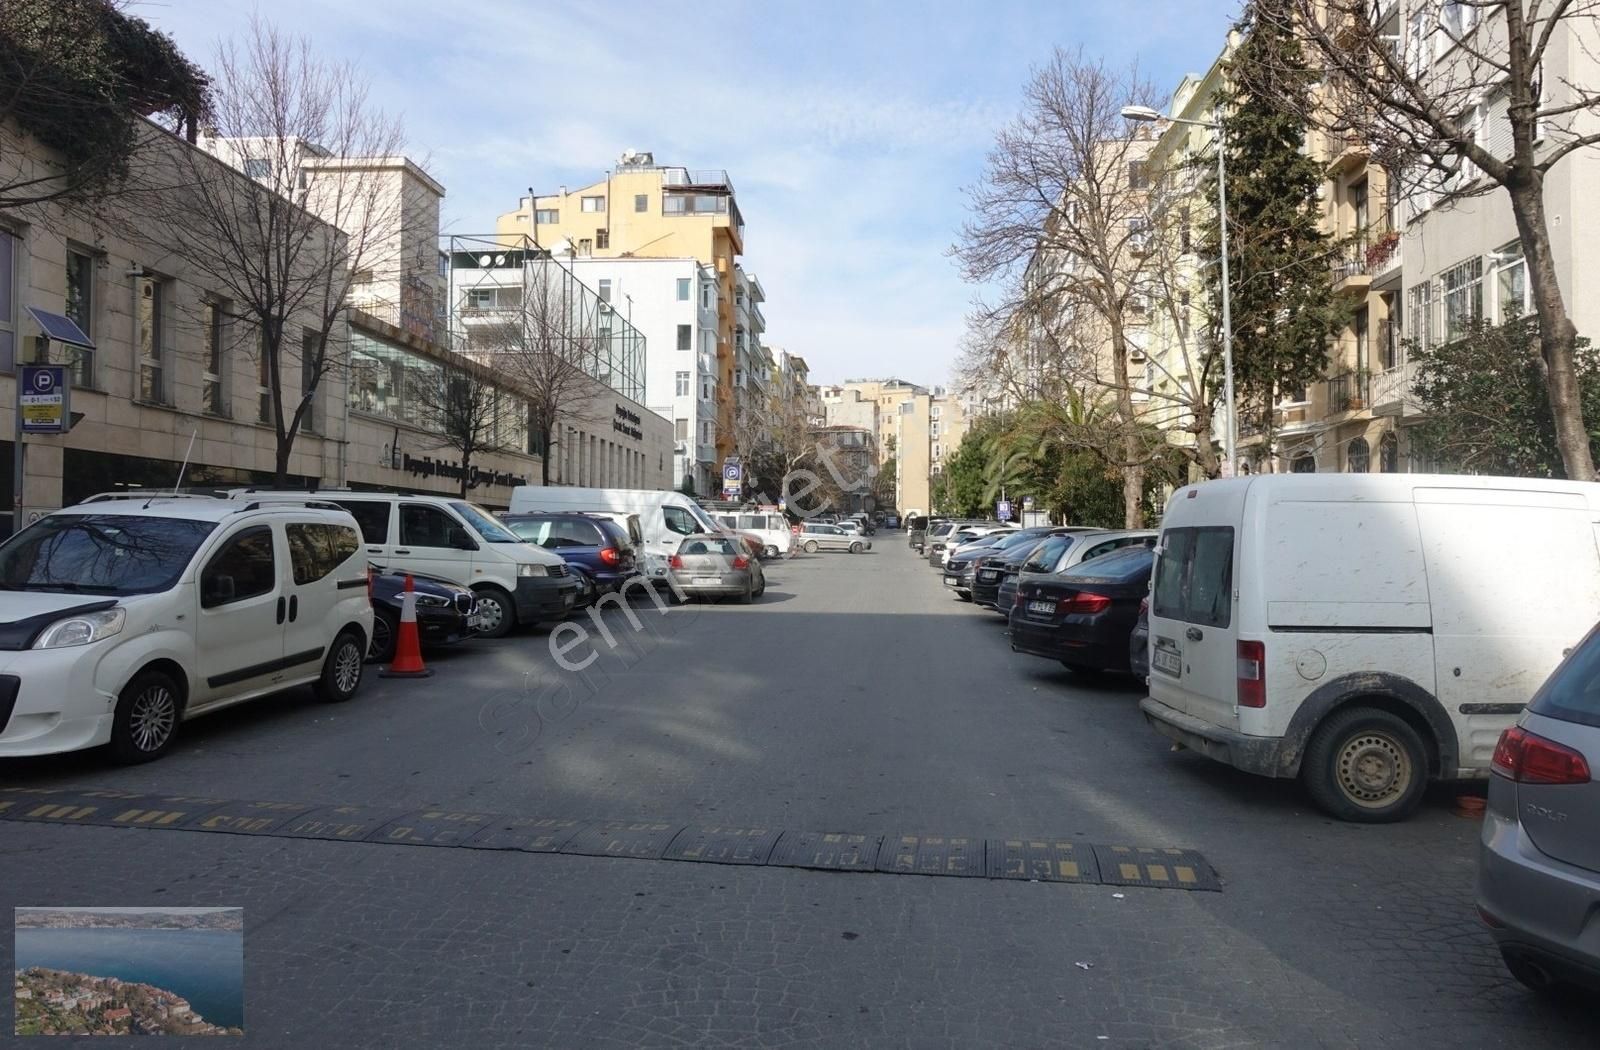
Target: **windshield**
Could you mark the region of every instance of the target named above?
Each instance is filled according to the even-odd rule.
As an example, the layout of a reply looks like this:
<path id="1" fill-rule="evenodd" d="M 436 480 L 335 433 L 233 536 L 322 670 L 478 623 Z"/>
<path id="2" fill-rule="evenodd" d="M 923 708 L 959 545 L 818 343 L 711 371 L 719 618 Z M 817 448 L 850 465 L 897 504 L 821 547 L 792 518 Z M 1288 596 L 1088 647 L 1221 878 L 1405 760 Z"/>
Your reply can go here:
<path id="1" fill-rule="evenodd" d="M 717 533 L 724 530 L 714 523 L 701 507 L 697 505 L 691 505 L 688 509 L 690 514 L 698 520 L 704 527 L 704 532 Z"/>
<path id="2" fill-rule="evenodd" d="M 490 543 L 519 543 L 526 542 L 509 530 L 485 510 L 473 504 L 462 501 L 450 502 L 451 508 L 472 526 L 481 538 Z"/>
<path id="3" fill-rule="evenodd" d="M 1154 551 L 1151 547 L 1140 544 L 1123 548 L 1099 556 L 1062 571 L 1059 575 L 1066 577 L 1110 579 L 1125 581 L 1132 581 L 1142 574 L 1148 575 L 1154 562 Z"/>
<path id="4" fill-rule="evenodd" d="M 0 589 L 122 595 L 160 592 L 173 586 L 205 538 L 217 527 L 215 522 L 129 515 L 57 515 L 46 517 L 0 546 Z"/>
<path id="5" fill-rule="evenodd" d="M 1059 558 L 1071 545 L 1073 541 L 1072 536 L 1057 536 L 1045 540 L 1032 549 L 1022 567 L 1023 572 L 1047 572 L 1051 570 Z"/>

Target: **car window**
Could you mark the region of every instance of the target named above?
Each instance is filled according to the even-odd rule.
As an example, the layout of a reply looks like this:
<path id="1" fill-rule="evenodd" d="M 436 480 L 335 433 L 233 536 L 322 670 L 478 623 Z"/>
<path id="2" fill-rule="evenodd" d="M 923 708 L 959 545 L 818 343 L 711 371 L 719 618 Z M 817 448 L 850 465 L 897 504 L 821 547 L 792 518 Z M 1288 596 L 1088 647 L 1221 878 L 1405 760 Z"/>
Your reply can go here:
<path id="1" fill-rule="evenodd" d="M 1050 572 L 1073 543 L 1073 536 L 1058 536 L 1048 538 L 1039 543 L 1028 555 L 1022 566 L 1022 572 Z"/>
<path id="2" fill-rule="evenodd" d="M 601 537 L 598 529 L 593 523 L 577 518 L 558 519 L 552 527 L 552 536 L 561 539 L 566 546 L 594 546 L 601 543 Z"/>
<path id="3" fill-rule="evenodd" d="M 474 504 L 463 501 L 452 501 L 449 506 L 465 520 L 482 539 L 491 543 L 517 543 L 522 541 L 490 513 Z"/>
<path id="4" fill-rule="evenodd" d="M 1563 663 L 1538 691 L 1529 707 L 1535 714 L 1590 726 L 1600 726 L 1600 630 L 1589 635 L 1567 661 Z"/>
<path id="5" fill-rule="evenodd" d="M 732 557 L 738 554 L 733 541 L 725 538 L 711 537 L 684 540 L 679 553 L 687 555 L 716 555 Z"/>
<path id="6" fill-rule="evenodd" d="M 662 510 L 665 526 L 669 531 L 682 535 L 691 535 L 702 530 L 693 515 L 683 508 L 675 506 L 663 506 Z"/>
<path id="7" fill-rule="evenodd" d="M 546 547 L 550 546 L 551 520 L 544 518 L 518 518 L 507 522 L 507 527 L 524 542 Z"/>
<path id="8" fill-rule="evenodd" d="M 392 504 L 387 501 L 347 500 L 334 501 L 351 513 L 360 528 L 364 542 L 374 545 L 387 544 Z"/>
<path id="9" fill-rule="evenodd" d="M 202 607 L 211 608 L 233 603 L 272 592 L 276 586 L 274 547 L 270 526 L 249 527 L 229 539 L 207 563 L 200 576 Z"/>
<path id="10" fill-rule="evenodd" d="M 763 530 L 767 528 L 766 515 L 744 514 L 737 517 L 737 527 L 748 530 Z"/>
<path id="11" fill-rule="evenodd" d="M 0 546 L 0 587 L 9 590 L 69 590 L 88 593 L 117 594 L 155 593 L 172 588 L 204 540 L 216 529 L 216 523 L 163 517 L 127 515 L 55 514 L 46 516 Z"/>
<path id="12" fill-rule="evenodd" d="M 1146 546 L 1135 546 L 1124 540 L 1119 549 L 1104 554 L 1092 560 L 1087 560 L 1061 573 L 1062 579 L 1091 578 L 1130 581 L 1136 579 L 1142 574 L 1148 574 L 1154 560 L 1153 550 Z"/>
<path id="13" fill-rule="evenodd" d="M 1154 615 L 1207 626 L 1226 627 L 1231 621 L 1231 589 L 1234 531 L 1232 527 L 1207 527 L 1168 529 L 1162 535 L 1163 550 L 1157 568 L 1152 604 Z"/>
<path id="14" fill-rule="evenodd" d="M 360 544 L 356 531 L 346 526 L 328 523 L 295 523 L 286 524 L 285 529 L 291 561 L 292 576 L 297 585 L 308 584 L 324 578 L 332 573 L 359 549 Z"/>
<path id="15" fill-rule="evenodd" d="M 401 505 L 400 516 L 399 544 L 409 547 L 449 548 L 450 529 L 460 527 L 451 516 L 440 509 L 431 505 L 406 503 Z"/>

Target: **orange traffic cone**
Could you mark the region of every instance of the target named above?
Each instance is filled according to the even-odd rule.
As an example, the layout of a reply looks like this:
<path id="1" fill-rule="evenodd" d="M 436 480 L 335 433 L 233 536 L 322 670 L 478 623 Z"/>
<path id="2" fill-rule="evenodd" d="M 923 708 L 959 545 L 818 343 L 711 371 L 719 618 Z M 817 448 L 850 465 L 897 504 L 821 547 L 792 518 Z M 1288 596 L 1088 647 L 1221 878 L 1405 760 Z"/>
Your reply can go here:
<path id="1" fill-rule="evenodd" d="M 416 620 L 416 601 L 413 576 L 407 573 L 405 583 L 405 589 L 394 657 L 389 666 L 380 672 L 380 677 L 422 678 L 431 676 L 433 672 L 425 667 L 421 656 L 419 635 Z"/>

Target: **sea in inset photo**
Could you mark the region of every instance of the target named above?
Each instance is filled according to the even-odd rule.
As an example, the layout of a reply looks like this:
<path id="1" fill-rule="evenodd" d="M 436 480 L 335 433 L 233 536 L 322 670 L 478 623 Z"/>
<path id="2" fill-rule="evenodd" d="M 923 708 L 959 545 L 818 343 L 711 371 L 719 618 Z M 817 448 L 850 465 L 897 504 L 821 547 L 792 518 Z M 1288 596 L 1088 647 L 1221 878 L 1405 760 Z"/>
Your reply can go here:
<path id="1" fill-rule="evenodd" d="M 239 908 L 187 908 L 45 907 L 15 909 L 15 1030 L 17 1035 L 243 1035 L 243 910 Z"/>

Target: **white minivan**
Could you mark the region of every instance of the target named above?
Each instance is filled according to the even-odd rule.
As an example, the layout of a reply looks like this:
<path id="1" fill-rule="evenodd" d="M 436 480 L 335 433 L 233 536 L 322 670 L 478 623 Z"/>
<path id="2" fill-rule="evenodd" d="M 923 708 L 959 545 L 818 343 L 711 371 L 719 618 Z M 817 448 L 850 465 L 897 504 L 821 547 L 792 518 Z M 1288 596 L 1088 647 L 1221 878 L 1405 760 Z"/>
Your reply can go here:
<path id="1" fill-rule="evenodd" d="M 518 486 L 512 491 L 509 514 L 535 512 L 621 513 L 638 515 L 643 535 L 640 563 L 641 572 L 653 579 L 666 582 L 670 558 L 678 552 L 683 536 L 707 533 L 718 533 L 722 530 L 693 498 L 677 491 L 591 488 L 560 486 Z"/>
<path id="2" fill-rule="evenodd" d="M 1162 520 L 1149 609 L 1149 694 L 1140 707 L 1153 728 L 1179 744 L 1252 773 L 1302 779 L 1316 804 L 1343 820 L 1377 822 L 1403 819 L 1418 806 L 1427 780 L 1486 777 L 1496 742 L 1552 670 L 1600 616 L 1600 484 L 1533 479 L 1407 474 L 1282 474 L 1206 482 L 1176 491 Z"/>
<path id="3" fill-rule="evenodd" d="M 213 497 L 161 497 L 95 499 L 49 514 L 0 545 L 0 758 L 48 754 L 105 745 L 120 762 L 147 762 L 168 752 L 184 719 L 308 683 L 324 701 L 345 701 L 359 688 L 373 617 L 358 531 L 350 514 L 324 503 L 239 503 Z"/>
<path id="4" fill-rule="evenodd" d="M 239 489 L 230 491 L 231 498 L 258 501 L 303 501 L 308 495 L 338 505 L 351 513 L 360 526 L 368 558 L 390 570 L 432 575 L 472 589 L 478 597 L 479 633 L 489 637 L 502 637 L 515 626 L 565 618 L 576 603 L 580 583 L 559 556 L 519 538 L 489 512 L 464 499 L 431 495 L 325 488 L 312 493 L 278 490 Z"/>
<path id="5" fill-rule="evenodd" d="M 763 543 L 762 556 L 767 559 L 775 559 L 792 553 L 796 545 L 796 535 L 793 531 L 786 515 L 779 510 L 754 510 L 722 511 L 712 511 L 712 518 L 730 530 L 756 535 Z"/>

